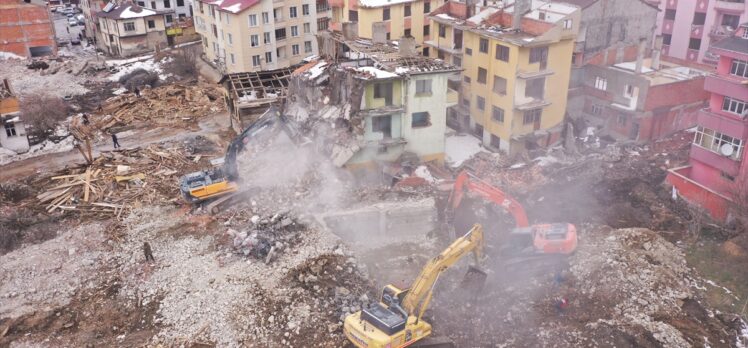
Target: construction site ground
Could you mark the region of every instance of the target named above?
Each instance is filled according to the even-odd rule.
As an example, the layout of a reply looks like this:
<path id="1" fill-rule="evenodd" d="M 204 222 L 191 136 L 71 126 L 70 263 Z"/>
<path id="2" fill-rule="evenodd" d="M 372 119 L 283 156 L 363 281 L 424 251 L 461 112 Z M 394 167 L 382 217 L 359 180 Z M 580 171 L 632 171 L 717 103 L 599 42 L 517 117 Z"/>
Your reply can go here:
<path id="1" fill-rule="evenodd" d="M 357 179 L 306 149 L 287 144 L 258 145 L 241 158 L 242 174 L 251 190 L 242 201 L 214 215 L 184 203 L 179 197 L 178 177 L 210 166 L 209 160 L 221 156 L 229 140 L 226 112 L 207 110 L 192 118 L 162 122 L 158 119 L 133 119 L 129 135 L 120 140 L 125 150 L 114 151 L 106 137 L 93 142 L 96 160 L 89 168 L 76 150 L 3 164 L 0 177 L 0 346 L 25 346 L 338 347 L 348 346 L 342 331 L 342 319 L 377 298 L 384 284 L 408 285 L 426 262 L 451 242 L 438 221 L 437 205 L 446 195 L 435 186 L 397 187 Z M 667 169 L 685 161 L 692 134 L 683 131 L 653 145 L 584 149 L 581 156 L 553 150 L 538 160 L 510 161 L 503 156 L 483 152 L 452 171 L 466 169 L 509 192 L 525 205 L 531 222 L 571 222 L 579 229 L 579 247 L 571 257 L 512 259 L 498 253 L 503 234 L 514 225 L 510 215 L 472 198 L 457 212 L 455 226 L 458 235 L 479 222 L 486 227 L 488 257 L 483 266 L 489 277 L 479 295 L 464 294 L 458 285 L 468 262 L 447 271 L 438 281 L 432 306 L 425 314 L 436 335 L 449 337 L 460 347 L 586 346 L 591 347 L 746 347 L 745 303 L 748 298 L 748 245 L 746 238 L 696 218 L 693 211 L 662 185 Z M 370 219 L 392 219 L 391 229 L 375 230 Z M 558 298 L 569 298 L 570 308 L 560 312 L 553 306 Z M 147 241 L 156 260 L 146 263 L 143 248 Z M 116 182 L 123 165 L 133 177 Z M 59 190 L 60 202 L 43 200 Z M 94 115 L 94 124 L 108 119 L 104 113 Z M 83 191 L 91 193 L 88 203 L 82 202 Z"/>

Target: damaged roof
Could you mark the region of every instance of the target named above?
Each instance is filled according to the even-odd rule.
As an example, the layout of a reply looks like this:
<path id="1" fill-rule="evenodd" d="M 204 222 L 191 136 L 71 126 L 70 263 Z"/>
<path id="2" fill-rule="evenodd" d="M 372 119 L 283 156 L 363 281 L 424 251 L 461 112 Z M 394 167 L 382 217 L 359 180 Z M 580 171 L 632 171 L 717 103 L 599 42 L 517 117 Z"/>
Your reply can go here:
<path id="1" fill-rule="evenodd" d="M 744 39 L 740 37 L 736 36 L 732 36 L 723 39 L 715 43 L 711 44 L 711 48 L 715 49 L 719 49 L 727 51 L 736 52 L 746 54 L 748 54 L 748 39 Z"/>
<path id="2" fill-rule="evenodd" d="M 110 11 L 104 11 L 104 10 L 94 13 L 97 17 L 113 19 L 117 20 L 122 19 L 132 19 L 160 15 L 175 12 L 172 10 L 154 10 L 141 7 L 131 2 L 126 2 L 113 7 Z"/>
<path id="3" fill-rule="evenodd" d="M 203 3 L 216 6 L 218 10 L 228 12 L 235 14 L 239 13 L 255 5 L 260 3 L 260 0 L 202 0 Z"/>
<path id="4" fill-rule="evenodd" d="M 229 74 L 224 76 L 219 83 L 225 83 L 229 92 L 234 100 L 241 103 L 262 103 L 274 101 L 279 98 L 285 98 L 287 93 L 287 89 L 289 82 L 289 77 L 296 66 L 274 70 L 237 73 Z"/>

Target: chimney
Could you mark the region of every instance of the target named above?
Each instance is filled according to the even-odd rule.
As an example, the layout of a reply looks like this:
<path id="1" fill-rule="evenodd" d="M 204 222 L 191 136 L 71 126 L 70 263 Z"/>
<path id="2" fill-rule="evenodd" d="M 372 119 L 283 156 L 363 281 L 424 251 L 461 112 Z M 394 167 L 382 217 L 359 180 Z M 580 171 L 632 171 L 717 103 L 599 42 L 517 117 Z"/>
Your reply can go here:
<path id="1" fill-rule="evenodd" d="M 416 56 L 416 41 L 414 37 L 410 36 L 404 36 L 399 39 L 398 49 L 401 56 L 407 57 Z"/>
<path id="2" fill-rule="evenodd" d="M 654 44 L 654 49 L 652 55 L 652 63 L 651 68 L 654 70 L 659 70 L 660 68 L 660 58 L 663 41 L 663 36 L 659 35 L 655 37 Z"/>
<path id="3" fill-rule="evenodd" d="M 521 29 L 521 20 L 524 15 L 529 12 L 531 7 L 530 0 L 515 0 L 514 5 L 513 4 L 514 9 L 512 23 L 512 29 Z"/>
<path id="4" fill-rule="evenodd" d="M 343 23 L 342 24 L 342 31 L 344 39 L 348 41 L 352 41 L 358 39 L 358 23 L 356 22 L 345 22 Z"/>
<path id="5" fill-rule="evenodd" d="M 387 42 L 387 37 L 386 39 L 387 31 L 387 22 L 373 22 L 372 25 L 372 42 L 376 44 L 383 44 Z"/>
<path id="6" fill-rule="evenodd" d="M 635 69 L 635 73 L 639 74 L 642 72 L 643 64 L 643 60 L 646 48 L 646 40 L 640 40 L 637 52 L 637 55 Z"/>

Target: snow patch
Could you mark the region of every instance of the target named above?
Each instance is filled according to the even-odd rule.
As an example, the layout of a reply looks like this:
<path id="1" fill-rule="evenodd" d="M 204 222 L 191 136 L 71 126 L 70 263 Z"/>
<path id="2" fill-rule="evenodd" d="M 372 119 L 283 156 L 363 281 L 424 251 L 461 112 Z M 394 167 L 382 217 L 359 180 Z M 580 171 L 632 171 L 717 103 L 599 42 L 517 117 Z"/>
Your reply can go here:
<path id="1" fill-rule="evenodd" d="M 241 3 L 237 3 L 222 9 L 234 13 L 238 13 L 241 9 Z"/>
<path id="2" fill-rule="evenodd" d="M 13 53 L 9 52 L 0 51 L 0 59 L 4 59 L 2 60 L 9 59 L 18 59 L 22 60 L 25 59 L 24 57 L 17 55 Z"/>
<path id="3" fill-rule="evenodd" d="M 367 73 L 374 76 L 374 77 L 378 79 L 398 77 L 398 75 L 396 74 L 385 71 L 372 67 L 360 67 L 356 69 L 358 71 Z"/>
<path id="4" fill-rule="evenodd" d="M 132 11 L 132 7 L 128 7 L 120 14 L 120 18 L 127 19 L 134 18 L 138 18 L 150 16 L 158 14 L 154 11 L 149 9 L 143 8 L 142 7 L 140 12 L 136 12 Z"/>
<path id="5" fill-rule="evenodd" d="M 431 183 L 436 183 L 438 180 L 435 178 L 433 176 L 430 172 L 426 166 L 422 165 L 418 167 L 417 167 L 414 172 L 415 175 L 424 179 L 428 182 Z"/>
<path id="6" fill-rule="evenodd" d="M 111 81 L 117 81 L 123 76 L 132 72 L 137 69 L 143 69 L 150 72 L 154 72 L 158 74 L 160 79 L 164 80 L 171 75 L 164 73 L 163 64 L 170 63 L 171 59 L 170 57 L 164 59 L 160 62 L 155 62 L 152 58 L 147 60 L 141 61 L 137 61 L 129 65 L 125 66 L 120 65 L 119 69 L 121 69 L 107 78 Z"/>
<path id="7" fill-rule="evenodd" d="M 28 152 L 21 154 L 15 154 L 11 155 L 7 152 L 0 152 L 0 165 L 4 165 L 8 163 L 44 155 L 69 151 L 74 148 L 73 144 L 74 140 L 72 136 L 70 136 L 57 143 L 47 140 L 39 144 L 30 147 Z"/>
<path id="8" fill-rule="evenodd" d="M 471 158 L 476 154 L 480 152 L 489 152 L 481 146 L 481 141 L 478 139 L 470 135 L 454 135 L 446 138 L 445 142 L 446 160 L 451 167 L 459 167 L 465 161 Z"/>

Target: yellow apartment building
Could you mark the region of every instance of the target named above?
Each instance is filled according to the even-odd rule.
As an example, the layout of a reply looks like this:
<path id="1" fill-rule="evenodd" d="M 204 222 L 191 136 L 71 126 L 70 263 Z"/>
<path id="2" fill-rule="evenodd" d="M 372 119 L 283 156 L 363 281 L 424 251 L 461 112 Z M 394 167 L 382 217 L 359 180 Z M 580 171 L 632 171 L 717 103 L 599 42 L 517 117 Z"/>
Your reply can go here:
<path id="1" fill-rule="evenodd" d="M 201 37 L 203 48 L 207 58 L 224 74 L 233 73 L 269 70 L 284 68 L 300 63 L 304 58 L 318 54 L 317 42 L 315 38 L 319 17 L 317 11 L 319 7 L 314 0 L 196 0 L 194 7 L 194 19 L 196 31 Z"/>
<path id="2" fill-rule="evenodd" d="M 355 21 L 358 25 L 358 36 L 371 39 L 375 37 L 373 28 L 376 23 L 382 23 L 381 30 L 387 40 L 396 40 L 403 36 L 414 37 L 419 45 L 428 39 L 431 31 L 427 17 L 430 12 L 441 4 L 444 0 L 330 0 L 329 3 L 332 8 L 331 29 L 337 31 L 342 31 L 342 23 Z"/>
<path id="3" fill-rule="evenodd" d="M 109 54 L 115 56 L 130 56 L 152 51 L 159 47 L 164 49 L 167 45 L 165 15 L 173 15 L 174 10 L 154 10 L 141 7 L 131 2 L 124 2 L 117 5 L 111 3 L 99 12 L 95 13 L 101 35 L 101 47 Z"/>
<path id="4" fill-rule="evenodd" d="M 447 115 L 451 125 L 470 130 L 481 139 L 486 147 L 512 154 L 553 144 L 559 140 L 564 120 L 574 44 L 581 16 L 579 8 L 569 4 L 533 0 L 517 1 L 519 10 L 515 12 L 515 3 L 484 7 L 455 2 L 449 2 L 434 10 L 429 16 L 431 33 L 423 45 L 428 54 L 463 68 L 459 104 L 450 108 Z"/>

